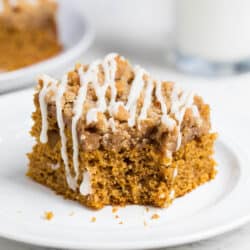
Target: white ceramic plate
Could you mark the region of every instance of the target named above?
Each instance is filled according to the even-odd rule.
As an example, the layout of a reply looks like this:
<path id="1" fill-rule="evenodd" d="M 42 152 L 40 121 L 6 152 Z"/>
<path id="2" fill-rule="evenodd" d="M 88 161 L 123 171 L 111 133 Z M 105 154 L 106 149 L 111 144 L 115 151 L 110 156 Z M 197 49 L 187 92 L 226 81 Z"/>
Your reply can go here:
<path id="1" fill-rule="evenodd" d="M 216 159 L 218 163 L 218 175 L 215 180 L 202 186 L 191 193 L 175 201 L 169 209 L 158 209 L 150 208 L 148 213 L 143 206 L 128 206 L 118 210 L 119 219 L 115 219 L 111 206 L 96 212 L 91 211 L 74 202 L 65 200 L 48 189 L 34 182 L 25 176 L 27 162 L 25 154 L 30 151 L 32 142 L 28 134 L 28 130 L 31 125 L 30 116 L 32 109 L 32 90 L 27 90 L 7 95 L 0 97 L 0 112 L 1 116 L 0 129 L 0 157 L 1 161 L 0 172 L 0 236 L 28 243 L 53 247 L 87 249 L 140 249 L 171 246 L 195 241 L 211 237 L 233 229 L 242 225 L 250 220 L 250 174 L 249 161 L 240 149 L 228 140 L 219 139 L 216 145 Z M 50 221 L 46 221 L 43 217 L 45 210 L 54 212 L 54 218 Z M 152 220 L 151 215 L 158 212 L 160 219 Z M 93 216 L 97 218 L 95 223 L 90 223 Z"/>
<path id="2" fill-rule="evenodd" d="M 34 84 L 37 76 L 41 73 L 47 73 L 56 76 L 60 74 L 67 69 L 76 63 L 76 62 L 91 43 L 93 38 L 93 31 L 86 19 L 76 10 L 76 6 L 73 5 L 73 1 L 63 0 L 59 1 L 58 20 L 58 24 L 60 40 L 64 47 L 63 51 L 61 53 L 54 57 L 28 67 L 13 71 L 5 73 L 0 73 L 0 93 L 23 87 L 29 85 Z"/>

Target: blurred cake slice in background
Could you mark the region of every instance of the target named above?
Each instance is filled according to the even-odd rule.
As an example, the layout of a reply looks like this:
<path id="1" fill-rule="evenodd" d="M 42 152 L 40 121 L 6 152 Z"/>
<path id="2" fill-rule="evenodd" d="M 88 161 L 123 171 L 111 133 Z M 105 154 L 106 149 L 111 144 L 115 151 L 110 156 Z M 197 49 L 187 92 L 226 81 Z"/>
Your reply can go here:
<path id="1" fill-rule="evenodd" d="M 12 71 L 41 61 L 56 55 L 61 51 L 62 47 L 59 41 L 57 30 L 56 18 L 57 8 L 57 2 L 50 0 L 0 0 L 0 55 L 1 53 L 0 62 L 0 71 Z"/>

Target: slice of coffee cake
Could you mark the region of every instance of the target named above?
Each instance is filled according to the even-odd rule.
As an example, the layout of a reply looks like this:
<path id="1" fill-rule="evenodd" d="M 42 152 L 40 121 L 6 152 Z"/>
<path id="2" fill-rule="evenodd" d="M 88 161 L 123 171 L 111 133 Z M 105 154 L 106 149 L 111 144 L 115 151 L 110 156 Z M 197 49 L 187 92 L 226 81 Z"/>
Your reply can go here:
<path id="1" fill-rule="evenodd" d="M 217 135 L 210 132 L 210 108 L 200 97 L 190 92 L 183 91 L 171 82 L 159 81 L 154 80 L 144 69 L 138 66 L 132 67 L 127 60 L 116 54 L 109 54 L 102 60 L 98 60 L 89 65 L 77 65 L 75 69 L 63 76 L 61 82 L 44 75 L 40 77 L 34 99 L 36 110 L 33 114 L 34 124 L 31 133 L 36 140 L 36 145 L 28 156 L 30 161 L 27 175 L 67 198 L 75 200 L 91 208 L 99 209 L 106 205 L 115 205 L 138 204 L 166 207 L 171 203 L 174 198 L 181 196 L 215 177 L 216 172 L 213 157 L 213 145 Z"/>
<path id="2" fill-rule="evenodd" d="M 0 62 L 0 71 L 9 71 L 18 69 L 36 63 L 53 56 L 59 53 L 62 48 L 57 33 L 56 15 L 57 13 L 57 3 L 53 0 L 0 0 L 0 55 L 1 53 Z"/>

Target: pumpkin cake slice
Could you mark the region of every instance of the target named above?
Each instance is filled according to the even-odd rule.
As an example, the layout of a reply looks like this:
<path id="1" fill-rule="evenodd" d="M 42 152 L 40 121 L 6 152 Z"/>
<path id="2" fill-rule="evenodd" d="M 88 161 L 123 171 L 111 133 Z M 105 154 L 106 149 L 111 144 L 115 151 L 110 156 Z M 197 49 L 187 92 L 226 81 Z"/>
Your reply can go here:
<path id="1" fill-rule="evenodd" d="M 57 12 L 57 3 L 53 0 L 0 0 L 0 72 L 5 71 L 12 71 L 41 61 L 56 55 L 61 51 L 62 47 L 59 41 L 57 30 L 56 16 Z"/>
<path id="2" fill-rule="evenodd" d="M 158 207 L 167 207 L 175 198 L 183 195 L 215 177 L 216 173 L 213 149 L 216 134 L 210 132 L 210 110 L 208 105 L 203 102 L 202 98 L 191 92 L 184 91 L 171 82 L 155 80 L 144 69 L 139 66 L 132 67 L 127 60 L 116 54 L 109 54 L 102 60 L 98 60 L 89 65 L 76 65 L 75 69 L 63 76 L 61 80 L 53 79 L 43 74 L 39 79 L 34 99 L 36 109 L 32 116 L 35 121 L 30 134 L 37 140 L 32 152 L 28 154 L 29 162 L 27 175 L 36 181 L 52 189 L 66 198 L 72 199 L 94 209 L 99 209 L 106 205 L 121 205 L 131 204 L 150 205 Z"/>

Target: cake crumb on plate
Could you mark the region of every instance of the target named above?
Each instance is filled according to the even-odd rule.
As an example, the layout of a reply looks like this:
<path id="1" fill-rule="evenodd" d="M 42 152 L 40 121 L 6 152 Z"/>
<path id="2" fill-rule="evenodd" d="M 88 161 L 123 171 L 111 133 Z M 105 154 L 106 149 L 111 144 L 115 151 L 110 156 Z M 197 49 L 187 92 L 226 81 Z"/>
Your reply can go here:
<path id="1" fill-rule="evenodd" d="M 92 217 L 91 220 L 92 223 L 96 222 L 96 217 Z"/>
<path id="2" fill-rule="evenodd" d="M 161 217 L 156 213 L 152 215 L 151 217 L 152 221 L 154 219 L 159 219 Z"/>
<path id="3" fill-rule="evenodd" d="M 45 211 L 44 214 L 44 219 L 49 220 L 51 220 L 54 216 L 53 212 L 51 211 Z"/>
<path id="4" fill-rule="evenodd" d="M 116 213 L 118 211 L 118 207 L 113 207 L 112 209 L 112 213 Z"/>

